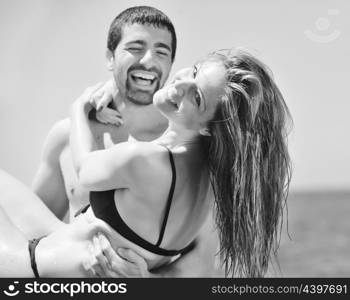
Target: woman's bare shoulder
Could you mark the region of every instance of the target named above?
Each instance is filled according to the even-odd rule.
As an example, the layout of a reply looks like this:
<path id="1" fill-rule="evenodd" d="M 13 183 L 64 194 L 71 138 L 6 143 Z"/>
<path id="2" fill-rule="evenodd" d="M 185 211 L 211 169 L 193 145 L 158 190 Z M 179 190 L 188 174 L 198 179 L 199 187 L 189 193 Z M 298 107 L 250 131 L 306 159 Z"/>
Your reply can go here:
<path id="1" fill-rule="evenodd" d="M 152 184 L 151 186 L 167 184 L 171 179 L 171 169 L 169 165 L 169 154 L 166 148 L 155 143 L 145 142 L 133 142 L 128 144 L 129 150 L 133 152 L 133 156 L 134 158 L 130 166 L 132 170 L 132 174 L 135 179 L 135 181 L 138 185 L 149 186 Z"/>

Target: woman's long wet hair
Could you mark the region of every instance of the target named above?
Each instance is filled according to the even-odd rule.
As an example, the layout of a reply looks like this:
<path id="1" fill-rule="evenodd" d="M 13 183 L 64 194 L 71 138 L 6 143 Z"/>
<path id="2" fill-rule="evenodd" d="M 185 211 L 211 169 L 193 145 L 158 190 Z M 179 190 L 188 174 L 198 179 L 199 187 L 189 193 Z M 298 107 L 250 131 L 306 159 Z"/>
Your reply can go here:
<path id="1" fill-rule="evenodd" d="M 265 65 L 247 52 L 240 50 L 229 50 L 212 53 L 208 58 L 221 61 L 227 70 L 227 84 L 223 98 L 217 108 L 214 118 L 209 124 L 211 135 L 208 147 L 208 162 L 215 199 L 216 208 L 216 224 L 219 228 L 220 246 L 220 252 L 225 268 L 226 275 L 254 277 L 260 277 L 265 275 L 272 254 L 276 254 L 278 246 L 284 206 L 287 196 L 291 173 L 291 168 L 286 139 L 287 135 L 287 126 L 291 120 L 289 112 L 282 95 Z"/>

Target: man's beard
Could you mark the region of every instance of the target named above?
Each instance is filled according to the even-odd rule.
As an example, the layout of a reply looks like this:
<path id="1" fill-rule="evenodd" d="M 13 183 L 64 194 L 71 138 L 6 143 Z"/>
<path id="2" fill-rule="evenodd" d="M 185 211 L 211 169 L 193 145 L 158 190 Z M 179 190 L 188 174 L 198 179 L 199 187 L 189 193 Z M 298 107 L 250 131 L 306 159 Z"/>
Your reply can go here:
<path id="1" fill-rule="evenodd" d="M 160 85 L 160 81 L 162 77 L 162 72 L 158 68 L 154 67 L 148 69 L 143 65 L 139 63 L 136 63 L 130 67 L 127 72 L 127 78 L 125 86 L 126 88 L 126 98 L 131 102 L 137 105 L 149 105 L 153 103 L 153 96 L 155 92 L 159 89 Z M 154 89 L 149 91 L 145 91 L 134 86 L 133 85 L 130 81 L 130 73 L 133 71 L 142 71 L 151 72 L 157 74 L 156 83 Z"/>
<path id="2" fill-rule="evenodd" d="M 130 85 L 129 80 L 127 80 L 126 85 L 126 96 L 129 101 L 137 105 L 149 105 L 153 103 L 153 97 L 154 93 L 158 90 L 160 85 L 159 81 L 158 81 L 156 86 L 153 91 L 145 92 L 147 91 L 141 91 L 137 89 L 132 88 Z"/>

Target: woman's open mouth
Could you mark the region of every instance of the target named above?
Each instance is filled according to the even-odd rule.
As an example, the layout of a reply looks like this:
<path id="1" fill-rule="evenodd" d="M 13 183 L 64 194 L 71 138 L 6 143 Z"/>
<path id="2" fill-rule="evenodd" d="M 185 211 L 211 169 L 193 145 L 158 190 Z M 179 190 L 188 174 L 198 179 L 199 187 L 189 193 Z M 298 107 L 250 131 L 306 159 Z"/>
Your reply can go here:
<path id="1" fill-rule="evenodd" d="M 178 108 L 178 104 L 174 99 L 168 98 L 169 103 L 178 110 L 179 106 Z"/>

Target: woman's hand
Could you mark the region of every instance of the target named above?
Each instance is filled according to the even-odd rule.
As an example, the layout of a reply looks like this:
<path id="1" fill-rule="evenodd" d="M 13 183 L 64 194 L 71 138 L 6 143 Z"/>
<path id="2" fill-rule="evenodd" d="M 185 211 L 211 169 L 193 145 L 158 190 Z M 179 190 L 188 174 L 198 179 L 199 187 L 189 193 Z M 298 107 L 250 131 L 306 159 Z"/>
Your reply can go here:
<path id="1" fill-rule="evenodd" d="M 117 99 L 118 90 L 113 79 L 108 81 L 100 87 L 91 95 L 90 100 L 91 105 L 96 109 L 96 119 L 100 122 L 106 124 L 113 124 L 119 126 L 123 124 L 122 117 L 120 113 L 121 105 L 115 102 L 115 109 L 108 107 L 110 103 Z"/>
<path id="2" fill-rule="evenodd" d="M 113 101 L 117 94 L 117 91 L 115 87 L 114 81 L 110 80 L 109 82 L 103 83 L 101 82 L 93 86 L 87 88 L 79 98 L 73 103 L 72 110 L 72 114 L 82 109 L 88 114 L 92 109 L 96 109 L 96 119 L 100 122 L 104 124 L 113 124 L 119 126 L 123 124 L 122 116 L 119 110 L 122 108 L 122 104 L 115 105 L 117 109 L 113 109 L 107 106 Z"/>
<path id="3" fill-rule="evenodd" d="M 100 123 L 107 124 L 112 124 L 118 126 L 122 125 L 123 123 L 122 116 L 118 110 L 112 109 L 108 107 L 104 107 L 106 108 L 103 108 L 99 111 L 96 112 L 96 118 Z"/>
<path id="4" fill-rule="evenodd" d="M 93 237 L 92 247 L 90 247 L 90 258 L 82 264 L 90 276 L 107 277 L 117 278 L 122 277 L 152 277 L 148 270 L 146 261 L 134 251 L 130 249 L 119 248 L 116 253 L 113 249 L 108 239 L 104 235 L 99 233 L 99 234 Z"/>
<path id="5" fill-rule="evenodd" d="M 93 107 L 94 108 L 92 101 L 92 97 L 95 93 L 97 91 L 103 86 L 103 83 L 101 82 L 93 86 L 86 88 L 82 95 L 80 96 L 74 101 L 73 106 L 82 106 L 90 111 Z"/>

